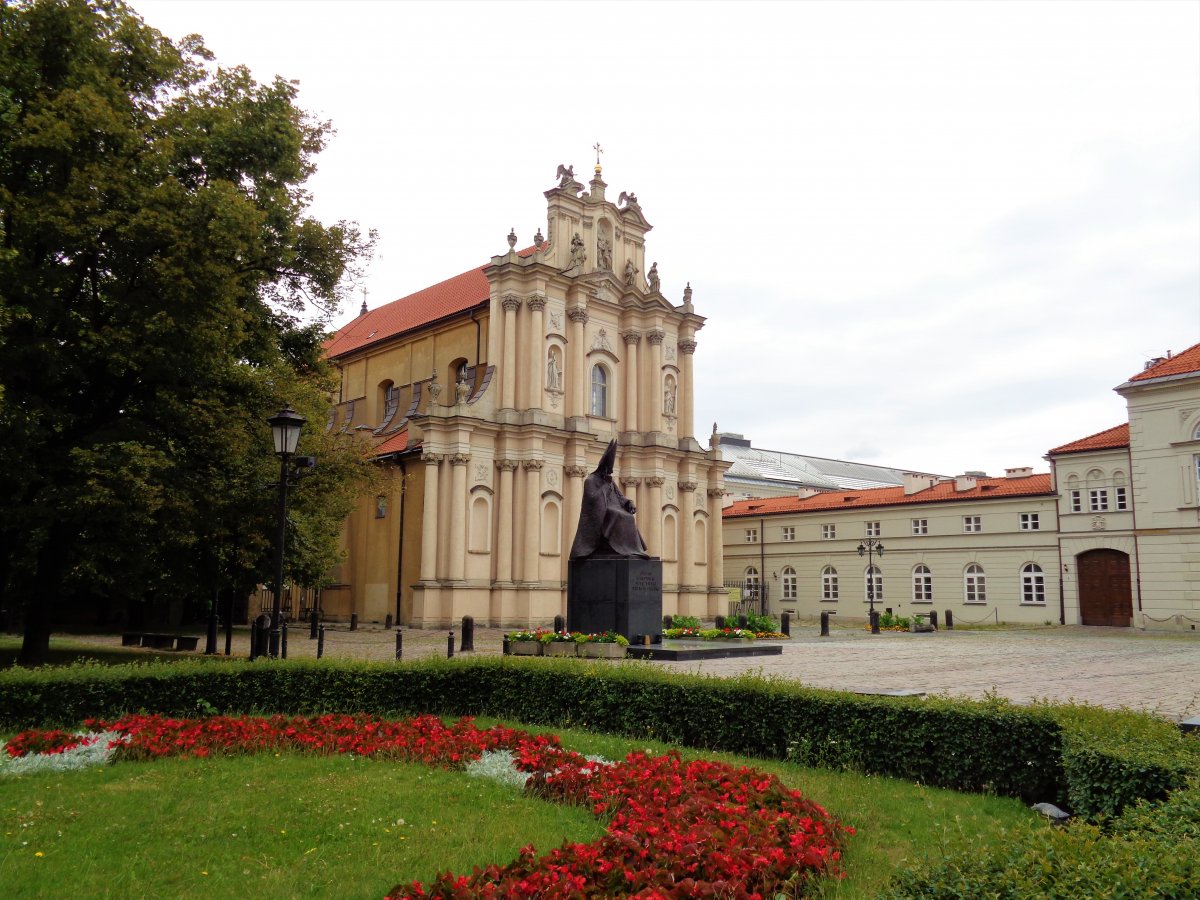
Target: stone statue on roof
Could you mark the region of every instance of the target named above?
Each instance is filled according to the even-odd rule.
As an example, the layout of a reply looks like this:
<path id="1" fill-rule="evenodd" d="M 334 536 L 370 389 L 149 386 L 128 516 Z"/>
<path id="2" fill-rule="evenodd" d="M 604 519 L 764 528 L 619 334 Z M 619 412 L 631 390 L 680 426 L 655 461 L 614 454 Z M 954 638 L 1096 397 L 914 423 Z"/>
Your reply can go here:
<path id="1" fill-rule="evenodd" d="M 571 560 L 597 556 L 649 558 L 645 544 L 638 530 L 634 516 L 637 507 L 621 493 L 612 477 L 618 443 L 614 440 L 609 443 L 595 470 L 585 480 L 579 522 L 570 554 Z"/>
<path id="2" fill-rule="evenodd" d="M 649 287 L 651 292 L 660 292 L 660 281 L 657 268 L 657 263 L 656 261 L 652 263 L 651 268 L 648 273 L 648 277 Z"/>
<path id="3" fill-rule="evenodd" d="M 571 184 L 574 180 L 573 166 L 568 166 L 561 164 L 558 167 L 556 175 L 560 180 L 559 187 L 566 187 Z"/>

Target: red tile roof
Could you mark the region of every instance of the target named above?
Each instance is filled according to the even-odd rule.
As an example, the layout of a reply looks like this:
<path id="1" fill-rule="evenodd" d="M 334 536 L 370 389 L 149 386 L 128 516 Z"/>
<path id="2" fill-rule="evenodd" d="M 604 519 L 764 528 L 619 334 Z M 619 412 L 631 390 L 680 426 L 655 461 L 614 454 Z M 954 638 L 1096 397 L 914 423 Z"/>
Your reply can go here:
<path id="1" fill-rule="evenodd" d="M 940 482 L 925 490 L 906 495 L 902 486 L 877 488 L 855 491 L 823 492 L 807 498 L 783 497 L 737 501 L 723 511 L 723 518 L 752 517 L 776 514 L 913 504 L 983 500 L 1000 497 L 1052 495 L 1049 473 L 1016 478 L 977 478 L 975 488 L 964 491 L 955 491 L 955 480 Z"/>
<path id="2" fill-rule="evenodd" d="M 1200 344 L 1196 344 L 1177 354 L 1166 358 L 1128 379 L 1131 383 L 1169 376 L 1200 372 Z"/>
<path id="3" fill-rule="evenodd" d="M 1129 446 L 1129 426 L 1127 422 L 1108 429 L 1050 450 L 1048 455 L 1070 454 L 1095 450 L 1124 448 Z"/>
<path id="4" fill-rule="evenodd" d="M 340 329 L 325 342 L 325 355 L 331 359 L 343 356 L 370 344 L 376 343 L 487 302 L 490 294 L 489 282 L 484 273 L 489 263 L 381 306 L 355 318 Z M 518 252 L 518 256 L 525 257 L 532 255 L 536 248 L 530 247 Z"/>
<path id="5" fill-rule="evenodd" d="M 405 427 L 403 430 L 388 438 L 373 449 L 370 454 L 373 457 L 379 457 L 405 451 L 408 447 L 409 429 Z M 420 446 L 420 441 L 414 446 Z"/>

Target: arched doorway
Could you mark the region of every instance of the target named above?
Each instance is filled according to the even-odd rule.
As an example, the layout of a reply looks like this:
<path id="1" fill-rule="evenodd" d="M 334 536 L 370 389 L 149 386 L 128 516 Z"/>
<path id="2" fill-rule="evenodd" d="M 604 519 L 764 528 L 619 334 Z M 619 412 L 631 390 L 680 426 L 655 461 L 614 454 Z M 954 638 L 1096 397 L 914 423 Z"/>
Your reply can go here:
<path id="1" fill-rule="evenodd" d="M 1096 549 L 1077 555 L 1076 561 L 1081 619 L 1083 625 L 1129 627 L 1132 623 L 1132 600 L 1129 555 L 1113 549 Z"/>

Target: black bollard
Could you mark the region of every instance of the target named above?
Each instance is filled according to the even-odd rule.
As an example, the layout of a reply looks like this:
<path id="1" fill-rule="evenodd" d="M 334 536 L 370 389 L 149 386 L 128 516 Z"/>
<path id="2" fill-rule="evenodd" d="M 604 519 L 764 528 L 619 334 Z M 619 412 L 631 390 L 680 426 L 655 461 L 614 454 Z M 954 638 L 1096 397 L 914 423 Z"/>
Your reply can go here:
<path id="1" fill-rule="evenodd" d="M 287 659 L 288 643 L 288 624 L 286 621 L 281 624 L 281 658 Z"/>
<path id="2" fill-rule="evenodd" d="M 938 614 L 936 610 L 930 610 L 929 615 L 929 622 L 932 626 L 935 631 L 937 630 L 938 626 Z"/>
<path id="3" fill-rule="evenodd" d="M 461 623 L 461 631 L 459 652 L 474 652 L 473 640 L 474 632 L 474 621 L 472 616 L 463 616 Z"/>
<path id="4" fill-rule="evenodd" d="M 257 621 L 257 627 L 259 631 L 257 644 L 258 648 L 258 656 L 264 656 L 269 654 L 269 644 L 270 618 L 264 614 L 259 617 Z"/>
<path id="5" fill-rule="evenodd" d="M 395 637 L 395 660 L 401 660 L 402 656 L 403 638 L 403 630 L 397 629 Z"/>
<path id="6" fill-rule="evenodd" d="M 746 629 L 748 625 L 748 619 L 746 615 L 738 615 L 738 628 L 742 629 Z"/>
<path id="7" fill-rule="evenodd" d="M 790 637 L 790 614 L 786 612 L 781 613 L 780 628 L 781 633 Z"/>
<path id="8" fill-rule="evenodd" d="M 257 658 L 257 643 L 258 631 L 256 626 L 252 621 L 250 629 L 250 653 L 249 657 L 252 662 Z"/>
<path id="9" fill-rule="evenodd" d="M 511 651 L 510 642 L 507 634 L 502 637 L 502 655 L 506 656 L 510 655 Z"/>
<path id="10" fill-rule="evenodd" d="M 566 621 L 564 617 L 560 615 L 555 615 L 553 622 L 553 629 L 557 634 L 566 630 Z"/>
<path id="11" fill-rule="evenodd" d="M 721 616 L 716 616 L 715 621 L 715 628 L 720 631 L 726 627 L 726 621 L 725 617 Z"/>
<path id="12" fill-rule="evenodd" d="M 351 616 L 350 626 L 349 631 L 356 631 L 358 626 L 358 617 L 357 613 L 353 613 Z"/>
<path id="13" fill-rule="evenodd" d="M 872 611 L 869 613 L 870 625 L 870 634 L 880 634 L 880 627 L 879 622 L 880 616 L 878 611 Z"/>
<path id="14" fill-rule="evenodd" d="M 447 658 L 453 658 L 454 654 L 454 633 L 452 630 L 448 632 L 447 643 Z"/>
<path id="15" fill-rule="evenodd" d="M 829 614 L 826 610 L 820 613 L 820 636 L 825 637 L 830 636 L 829 625 Z"/>
<path id="16" fill-rule="evenodd" d="M 319 616 L 317 610 L 314 608 L 310 616 L 310 628 L 309 639 L 313 640 L 317 639 L 317 632 L 319 624 Z"/>
<path id="17" fill-rule="evenodd" d="M 945 610 L 945 626 L 947 630 L 953 630 L 953 614 L 951 610 Z"/>
<path id="18" fill-rule="evenodd" d="M 673 616 L 668 615 L 664 615 L 662 624 L 664 629 L 673 628 Z"/>
<path id="19" fill-rule="evenodd" d="M 325 638 L 325 626 L 321 625 L 319 628 L 317 648 L 317 657 L 318 659 L 322 658 L 323 654 Z"/>
<path id="20" fill-rule="evenodd" d="M 393 623 L 393 617 L 390 613 L 386 615 L 385 622 L 385 630 L 391 630 Z"/>

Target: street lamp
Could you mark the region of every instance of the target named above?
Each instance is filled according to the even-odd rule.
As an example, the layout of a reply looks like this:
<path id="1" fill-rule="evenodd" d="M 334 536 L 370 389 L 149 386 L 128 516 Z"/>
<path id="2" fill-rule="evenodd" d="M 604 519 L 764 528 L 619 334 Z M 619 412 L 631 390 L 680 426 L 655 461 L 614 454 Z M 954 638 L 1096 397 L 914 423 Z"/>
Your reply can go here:
<path id="1" fill-rule="evenodd" d="M 286 529 L 286 513 L 288 478 L 288 459 L 295 452 L 301 432 L 306 420 L 288 405 L 268 421 L 272 431 L 275 451 L 281 458 L 278 499 L 278 532 L 273 607 L 269 641 L 269 655 L 273 658 L 279 657 L 281 618 L 281 600 L 283 581 Z"/>
<path id="2" fill-rule="evenodd" d="M 857 550 L 859 557 L 866 555 L 868 559 L 867 582 L 867 592 L 869 603 L 869 613 L 870 629 L 872 634 L 879 634 L 880 632 L 878 616 L 874 608 L 875 592 L 875 580 L 873 558 L 875 554 L 882 556 L 885 550 L 880 540 L 866 539 L 858 545 Z"/>

